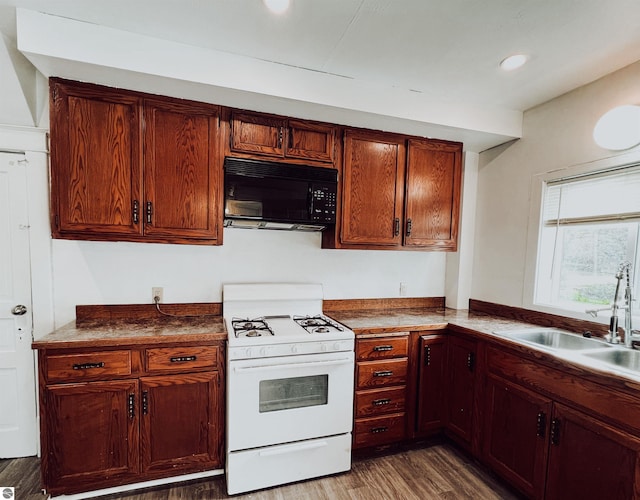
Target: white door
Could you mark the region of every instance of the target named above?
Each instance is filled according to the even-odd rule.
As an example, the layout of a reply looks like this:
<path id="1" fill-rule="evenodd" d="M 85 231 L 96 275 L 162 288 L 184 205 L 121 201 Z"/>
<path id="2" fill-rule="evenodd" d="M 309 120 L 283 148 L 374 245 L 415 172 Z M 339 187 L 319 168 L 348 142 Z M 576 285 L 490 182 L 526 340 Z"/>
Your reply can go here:
<path id="1" fill-rule="evenodd" d="M 31 290 L 29 232 L 26 177 L 26 160 L 24 154 L 0 153 L 0 458 L 7 458 L 36 455 L 37 449 L 36 399 L 35 390 L 34 355 L 31 349 L 32 335 Z"/>

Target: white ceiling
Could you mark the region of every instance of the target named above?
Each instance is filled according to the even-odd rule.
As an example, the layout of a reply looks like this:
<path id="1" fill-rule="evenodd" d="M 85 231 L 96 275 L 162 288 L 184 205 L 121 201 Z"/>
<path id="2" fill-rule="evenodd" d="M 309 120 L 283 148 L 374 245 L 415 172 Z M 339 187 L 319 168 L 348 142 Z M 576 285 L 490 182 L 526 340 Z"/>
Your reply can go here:
<path id="1" fill-rule="evenodd" d="M 15 6 L 134 33 L 276 64 L 302 68 L 396 91 L 412 92 L 431 100 L 487 108 L 523 111 L 596 79 L 640 59 L 640 0 L 293 0 L 289 11 L 280 16 L 269 13 L 260 0 L 211 0 L 205 1 L 133 0 L 0 0 L 0 29 L 7 38 L 15 40 Z M 526 53 L 531 57 L 528 65 L 509 73 L 502 72 L 498 67 L 500 60 L 513 53 Z"/>

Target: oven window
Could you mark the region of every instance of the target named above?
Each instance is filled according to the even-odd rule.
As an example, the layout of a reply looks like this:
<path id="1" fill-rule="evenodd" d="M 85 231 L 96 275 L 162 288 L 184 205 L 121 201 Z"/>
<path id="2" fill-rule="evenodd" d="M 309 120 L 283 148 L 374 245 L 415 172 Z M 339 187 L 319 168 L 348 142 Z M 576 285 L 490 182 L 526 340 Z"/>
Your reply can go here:
<path id="1" fill-rule="evenodd" d="M 260 381 L 259 388 L 259 411 L 260 413 L 312 406 L 327 405 L 328 397 L 328 374 L 309 376 L 267 380 Z"/>

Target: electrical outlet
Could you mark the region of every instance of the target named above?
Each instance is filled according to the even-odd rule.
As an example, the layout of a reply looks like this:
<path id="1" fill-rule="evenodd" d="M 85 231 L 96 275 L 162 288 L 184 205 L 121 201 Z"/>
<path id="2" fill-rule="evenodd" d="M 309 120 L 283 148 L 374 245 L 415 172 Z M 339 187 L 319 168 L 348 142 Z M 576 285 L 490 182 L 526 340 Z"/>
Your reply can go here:
<path id="1" fill-rule="evenodd" d="M 152 303 L 156 303 L 156 297 L 158 297 L 158 303 L 162 303 L 163 301 L 163 287 L 152 287 Z"/>
<path id="2" fill-rule="evenodd" d="M 408 287 L 406 282 L 400 282 L 399 291 L 400 296 L 406 296 Z"/>

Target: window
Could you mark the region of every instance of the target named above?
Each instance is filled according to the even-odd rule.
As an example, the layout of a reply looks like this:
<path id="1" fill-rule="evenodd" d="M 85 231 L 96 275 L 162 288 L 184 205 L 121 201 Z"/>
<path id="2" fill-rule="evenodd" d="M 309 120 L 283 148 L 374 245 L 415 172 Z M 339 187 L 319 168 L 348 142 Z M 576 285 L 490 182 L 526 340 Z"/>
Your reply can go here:
<path id="1" fill-rule="evenodd" d="M 631 262 L 634 296 L 638 296 L 640 267 L 639 243 L 640 229 L 640 165 L 547 182 L 542 211 L 536 281 L 535 303 L 564 310 L 583 312 L 587 309 L 604 308 L 613 302 L 617 281 L 615 277 L 621 262 Z M 620 286 L 619 299 L 623 301 L 625 281 Z M 638 301 L 633 303 L 634 315 L 639 314 Z"/>

